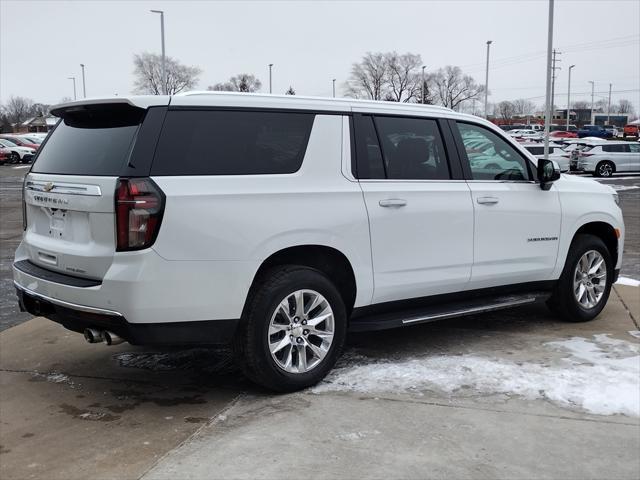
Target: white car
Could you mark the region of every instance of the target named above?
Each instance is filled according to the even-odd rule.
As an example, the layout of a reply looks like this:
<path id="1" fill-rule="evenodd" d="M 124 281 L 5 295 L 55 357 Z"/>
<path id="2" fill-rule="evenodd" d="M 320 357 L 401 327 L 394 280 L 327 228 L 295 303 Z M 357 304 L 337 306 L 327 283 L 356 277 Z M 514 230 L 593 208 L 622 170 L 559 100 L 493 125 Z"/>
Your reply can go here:
<path id="1" fill-rule="evenodd" d="M 0 138 L 0 146 L 3 146 L 11 151 L 10 163 L 27 163 L 31 161 L 36 153 L 35 149 L 29 147 L 25 147 L 19 146 L 7 139 Z"/>
<path id="2" fill-rule="evenodd" d="M 579 152 L 577 159 L 577 169 L 594 175 L 600 177 L 609 177 L 615 173 L 620 172 L 640 172 L 640 143 L 635 142 L 617 141 L 609 141 L 602 144 L 585 145 Z"/>
<path id="3" fill-rule="evenodd" d="M 624 223 L 614 190 L 590 179 L 561 175 L 554 161 L 537 160 L 491 122 L 441 107 L 369 101 L 267 95 L 195 92 L 176 96 L 117 97 L 74 102 L 55 106 L 51 112 L 62 119 L 42 148 L 24 183 L 25 232 L 15 255 L 13 274 L 21 308 L 83 333 L 89 342 L 159 345 L 230 344 L 249 378 L 276 391 L 294 391 L 319 382 L 337 362 L 348 332 L 399 327 L 544 301 L 566 321 L 593 320 L 605 306 L 622 261 Z M 496 167 L 472 164 L 480 144 L 501 162 Z"/>
<path id="4" fill-rule="evenodd" d="M 549 143 L 549 152 L 548 159 L 554 161 L 559 165 L 561 172 L 566 172 L 570 170 L 570 153 L 565 151 L 562 145 L 554 143 Z M 538 159 L 544 158 L 544 144 L 540 143 L 535 143 L 533 144 L 522 144 L 523 147 Z"/>
<path id="5" fill-rule="evenodd" d="M 531 129 L 518 129 L 516 130 L 512 130 L 508 132 L 508 135 L 515 138 L 520 139 L 524 141 L 528 141 L 541 140 L 543 137 L 543 132 L 538 131 Z"/>

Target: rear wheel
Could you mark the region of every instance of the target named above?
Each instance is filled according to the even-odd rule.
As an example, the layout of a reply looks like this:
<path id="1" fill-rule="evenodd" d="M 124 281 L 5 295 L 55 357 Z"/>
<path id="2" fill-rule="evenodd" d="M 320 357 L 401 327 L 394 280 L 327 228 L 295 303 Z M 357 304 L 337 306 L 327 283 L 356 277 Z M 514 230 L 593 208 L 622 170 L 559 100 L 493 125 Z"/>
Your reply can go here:
<path id="1" fill-rule="evenodd" d="M 316 384 L 331 370 L 340 354 L 345 341 L 347 320 L 345 306 L 340 294 L 334 285 L 323 273 L 310 268 L 298 266 L 281 266 L 268 271 L 257 280 L 247 301 L 240 328 L 234 343 L 234 352 L 246 375 L 253 381 L 270 389 L 283 392 L 295 391 Z"/>
<path id="2" fill-rule="evenodd" d="M 593 235 L 582 234 L 577 236 L 572 243 L 563 272 L 553 293 L 548 303 L 549 307 L 566 321 L 575 322 L 580 322 L 592 320 L 602 311 L 609 297 L 613 275 L 613 263 L 609 250 L 601 239 Z"/>
<path id="3" fill-rule="evenodd" d="M 16 152 L 11 152 L 10 157 L 10 163 L 20 163 L 20 159 L 21 161 L 19 154 Z"/>
<path id="4" fill-rule="evenodd" d="M 615 170 L 615 166 L 612 162 L 608 161 L 603 161 L 598 163 L 594 172 L 594 176 L 601 177 L 611 177 Z"/>

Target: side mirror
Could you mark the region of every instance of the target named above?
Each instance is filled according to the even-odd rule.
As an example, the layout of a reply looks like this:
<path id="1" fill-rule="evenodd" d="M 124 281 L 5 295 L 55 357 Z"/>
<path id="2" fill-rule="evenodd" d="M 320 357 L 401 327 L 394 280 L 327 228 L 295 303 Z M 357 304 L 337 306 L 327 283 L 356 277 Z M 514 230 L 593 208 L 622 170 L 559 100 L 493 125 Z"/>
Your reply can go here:
<path id="1" fill-rule="evenodd" d="M 560 178 L 561 174 L 559 166 L 556 162 L 551 160 L 540 159 L 538 160 L 537 173 L 538 179 L 540 183 L 540 187 L 545 191 L 550 189 L 553 182 Z"/>

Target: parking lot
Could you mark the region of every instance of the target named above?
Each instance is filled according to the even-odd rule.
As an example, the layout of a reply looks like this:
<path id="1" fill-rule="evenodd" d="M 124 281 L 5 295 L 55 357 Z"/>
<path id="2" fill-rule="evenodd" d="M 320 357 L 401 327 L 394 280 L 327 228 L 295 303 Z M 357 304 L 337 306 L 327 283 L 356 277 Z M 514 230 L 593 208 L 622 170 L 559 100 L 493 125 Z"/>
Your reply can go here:
<path id="1" fill-rule="evenodd" d="M 82 337 L 44 319 L 18 312 L 11 277 L 12 254 L 21 237 L 20 187 L 28 166 L 0 166 L 0 331 L 0 478 L 142 478 L 146 479 L 205 478 L 299 478 L 308 474 L 321 478 L 603 478 L 639 478 L 640 472 L 640 289 L 632 279 L 640 279 L 640 175 L 618 175 L 604 181 L 619 192 L 627 230 L 622 282 L 614 287 L 608 305 L 597 320 L 583 325 L 557 322 L 542 304 L 398 330 L 352 335 L 338 368 L 316 388 L 291 395 L 273 395 L 245 381 L 223 349 L 157 350 L 123 344 L 113 347 L 86 344 Z"/>

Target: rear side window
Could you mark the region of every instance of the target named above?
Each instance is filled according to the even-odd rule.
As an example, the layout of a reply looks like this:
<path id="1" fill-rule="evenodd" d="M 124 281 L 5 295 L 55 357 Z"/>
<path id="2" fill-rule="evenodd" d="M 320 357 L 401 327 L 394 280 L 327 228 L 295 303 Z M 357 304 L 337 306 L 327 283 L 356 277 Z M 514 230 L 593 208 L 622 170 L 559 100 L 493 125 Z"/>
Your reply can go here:
<path id="1" fill-rule="evenodd" d="M 603 145 L 601 149 L 605 152 L 613 152 L 618 153 L 625 152 L 625 145 Z"/>
<path id="2" fill-rule="evenodd" d="M 67 112 L 51 134 L 38 156 L 31 171 L 37 173 L 102 176 L 118 176 L 126 162 L 134 142 L 140 124 L 144 118 L 145 110 L 124 105 L 105 106 L 95 108 L 85 107 L 73 112 Z"/>
<path id="3" fill-rule="evenodd" d="M 534 147 L 525 147 L 531 154 L 536 155 L 540 155 L 544 154 L 544 147 L 536 146 Z M 551 147 L 549 150 L 551 154 L 552 150 L 553 151 Z"/>
<path id="4" fill-rule="evenodd" d="M 291 113 L 256 111 L 174 110 L 167 113 L 151 170 L 151 175 L 225 175 L 280 174 L 294 173 L 301 167 L 315 115 L 311 113 Z"/>

